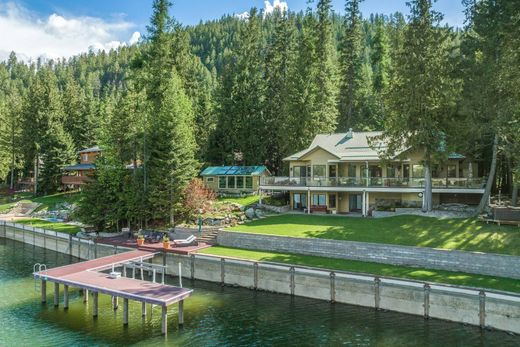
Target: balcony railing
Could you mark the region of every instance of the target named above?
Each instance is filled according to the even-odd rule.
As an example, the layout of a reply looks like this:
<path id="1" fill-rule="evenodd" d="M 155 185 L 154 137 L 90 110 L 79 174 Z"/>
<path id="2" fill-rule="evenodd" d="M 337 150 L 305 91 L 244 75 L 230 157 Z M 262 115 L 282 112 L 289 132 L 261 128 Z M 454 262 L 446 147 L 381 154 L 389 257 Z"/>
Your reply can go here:
<path id="1" fill-rule="evenodd" d="M 94 180 L 91 177 L 87 176 L 62 176 L 61 182 L 65 185 L 82 185 L 92 181 Z"/>
<path id="2" fill-rule="evenodd" d="M 261 186 L 279 186 L 324 187 L 375 187 L 398 188 L 424 188 L 424 178 L 400 178 L 378 177 L 361 178 L 347 177 L 316 177 L 312 178 L 298 177 L 277 177 L 272 176 L 268 177 L 261 177 Z M 453 188 L 482 189 L 485 185 L 485 178 L 432 178 L 432 184 L 433 188 Z"/>

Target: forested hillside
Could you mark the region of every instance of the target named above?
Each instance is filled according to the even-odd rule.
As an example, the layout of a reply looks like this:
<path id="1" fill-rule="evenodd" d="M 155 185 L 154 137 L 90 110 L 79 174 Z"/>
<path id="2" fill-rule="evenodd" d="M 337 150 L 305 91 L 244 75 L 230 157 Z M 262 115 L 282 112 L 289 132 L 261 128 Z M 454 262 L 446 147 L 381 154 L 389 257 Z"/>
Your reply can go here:
<path id="1" fill-rule="evenodd" d="M 410 13 L 361 17 L 358 0 L 346 0 L 344 17 L 332 13 L 330 0 L 315 1 L 305 13 L 275 13 L 266 15 L 252 8 L 248 21 L 229 16 L 190 27 L 183 27 L 170 18 L 168 1 L 156 0 L 146 38 L 139 44 L 108 52 L 93 52 L 57 61 L 20 62 L 13 53 L 8 61 L 0 64 L 0 183 L 14 187 L 19 180 L 37 175 L 37 193 L 44 194 L 59 190 L 61 167 L 76 161 L 76 152 L 84 147 L 101 146 L 105 152 L 99 164 L 98 182 L 85 191 L 84 217 L 106 226 L 120 220 L 164 219 L 172 223 L 182 204 L 183 189 L 203 166 L 224 164 L 267 165 L 274 174 L 287 174 L 282 158 L 307 146 L 316 134 L 349 130 L 387 130 L 386 140 L 392 149 L 403 144 L 427 147 L 427 167 L 439 159 L 438 149 L 441 144 L 481 161 L 488 172 L 497 171 L 488 185 L 510 193 L 519 164 L 520 104 L 520 2 L 504 0 L 468 1 L 466 28 L 455 30 L 441 25 L 442 14 L 434 11 L 430 0 L 411 0 Z"/>

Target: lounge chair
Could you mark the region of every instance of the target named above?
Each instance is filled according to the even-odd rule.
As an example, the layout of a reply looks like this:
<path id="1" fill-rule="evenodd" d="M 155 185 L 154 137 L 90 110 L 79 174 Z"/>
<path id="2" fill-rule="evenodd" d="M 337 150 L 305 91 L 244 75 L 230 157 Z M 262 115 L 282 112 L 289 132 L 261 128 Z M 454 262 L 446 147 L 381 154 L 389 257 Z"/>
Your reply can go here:
<path id="1" fill-rule="evenodd" d="M 185 239 L 181 239 L 173 240 L 174 245 L 177 247 L 184 247 L 198 244 L 197 239 L 194 235 L 190 235 L 189 237 Z"/>

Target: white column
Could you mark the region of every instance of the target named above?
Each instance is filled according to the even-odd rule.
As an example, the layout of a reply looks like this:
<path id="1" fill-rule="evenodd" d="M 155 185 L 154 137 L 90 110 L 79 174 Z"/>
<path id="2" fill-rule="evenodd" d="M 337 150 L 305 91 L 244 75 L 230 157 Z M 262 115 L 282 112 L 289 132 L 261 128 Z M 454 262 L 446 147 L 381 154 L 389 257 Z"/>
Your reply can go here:
<path id="1" fill-rule="evenodd" d="M 64 285 L 64 309 L 68 309 L 69 304 L 68 285 Z"/>
<path id="2" fill-rule="evenodd" d="M 179 303 L 179 310 L 178 314 L 179 318 L 179 325 L 183 325 L 184 323 L 184 311 L 183 306 L 184 300 L 180 300 Z"/>
<path id="3" fill-rule="evenodd" d="M 85 289 L 84 292 L 83 302 L 86 303 L 88 303 L 89 290 L 87 289 Z"/>
<path id="4" fill-rule="evenodd" d="M 93 317 L 97 317 L 98 315 L 98 292 L 94 292 L 93 295 Z"/>
<path id="5" fill-rule="evenodd" d="M 142 316 L 145 317 L 147 312 L 146 307 L 146 302 L 142 302 Z"/>
<path id="6" fill-rule="evenodd" d="M 369 211 L 370 207 L 369 202 L 369 192 L 366 192 L 366 215 L 368 216 Z"/>
<path id="7" fill-rule="evenodd" d="M 128 325 L 129 307 L 129 300 L 126 298 L 124 298 L 123 301 L 123 323 L 124 325 Z"/>
<path id="8" fill-rule="evenodd" d="M 54 306 L 57 307 L 59 306 L 59 283 L 54 282 Z"/>
<path id="9" fill-rule="evenodd" d="M 365 217 L 366 217 L 366 193 L 364 190 L 362 193 L 362 216 Z"/>
<path id="10" fill-rule="evenodd" d="M 161 325 L 162 329 L 162 333 L 163 335 L 167 335 L 167 308 L 166 306 L 162 306 L 162 314 L 161 312 L 162 320 Z"/>
<path id="11" fill-rule="evenodd" d="M 112 296 L 112 305 L 114 310 L 117 310 L 118 308 L 118 297 L 116 296 Z"/>
<path id="12" fill-rule="evenodd" d="M 307 198 L 307 213 L 310 214 L 311 212 L 311 193 L 310 189 L 308 189 Z"/>
<path id="13" fill-rule="evenodd" d="M 47 288 L 46 284 L 46 280 L 42 280 L 41 283 L 41 301 L 42 303 L 46 303 L 46 288 Z"/>

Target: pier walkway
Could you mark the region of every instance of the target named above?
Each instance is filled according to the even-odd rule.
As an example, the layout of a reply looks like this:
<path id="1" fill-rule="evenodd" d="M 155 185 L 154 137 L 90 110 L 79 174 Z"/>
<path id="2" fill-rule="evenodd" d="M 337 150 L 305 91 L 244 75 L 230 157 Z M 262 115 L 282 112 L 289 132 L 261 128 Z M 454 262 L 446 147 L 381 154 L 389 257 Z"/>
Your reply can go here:
<path id="1" fill-rule="evenodd" d="M 35 279 L 42 281 L 41 290 L 42 303 L 46 303 L 46 282 L 54 282 L 54 305 L 59 306 L 59 284 L 64 286 L 63 298 L 64 308 L 68 309 L 68 287 L 78 288 L 84 291 L 84 302 L 88 301 L 88 291 L 92 292 L 93 298 L 93 316 L 98 317 L 98 293 L 112 295 L 114 308 L 117 308 L 117 299 L 122 297 L 124 306 L 123 319 L 124 325 L 128 324 L 128 300 L 134 300 L 142 303 L 143 315 L 146 315 L 146 304 L 162 306 L 162 333 L 167 334 L 167 307 L 179 302 L 179 324 L 183 324 L 183 301 L 192 294 L 193 290 L 160 283 L 155 283 L 156 273 L 159 270 L 163 276 L 164 283 L 164 266 L 144 262 L 153 258 L 157 253 L 141 250 L 136 250 L 64 266 L 33 273 Z M 153 282 L 143 280 L 143 271 L 153 271 Z M 114 278 L 110 273 L 119 268 L 124 268 L 120 277 Z M 132 270 L 132 278 L 126 277 L 127 268 Z M 136 270 L 141 272 L 141 279 L 135 279 Z"/>

